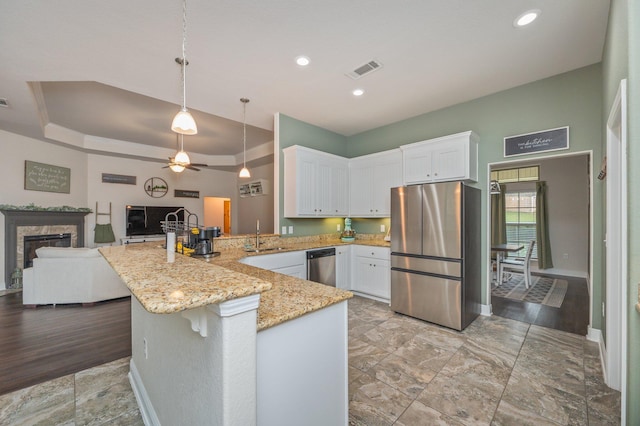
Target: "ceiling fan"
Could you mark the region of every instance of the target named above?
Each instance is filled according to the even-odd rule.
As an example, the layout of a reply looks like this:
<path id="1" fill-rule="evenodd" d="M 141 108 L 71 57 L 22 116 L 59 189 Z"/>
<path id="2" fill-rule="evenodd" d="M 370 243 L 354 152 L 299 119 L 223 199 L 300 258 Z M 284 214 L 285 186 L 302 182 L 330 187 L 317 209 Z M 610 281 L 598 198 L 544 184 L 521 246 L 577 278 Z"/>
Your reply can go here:
<path id="1" fill-rule="evenodd" d="M 184 150 L 183 146 L 183 142 L 184 134 L 177 134 L 177 142 L 179 142 L 179 149 L 174 157 L 168 157 L 169 163 L 162 168 L 171 168 L 171 170 L 177 173 L 180 173 L 186 169 L 197 171 L 201 170 L 195 166 L 202 167 L 206 167 L 208 164 L 198 163 L 191 163 L 190 159 L 188 155 Z"/>

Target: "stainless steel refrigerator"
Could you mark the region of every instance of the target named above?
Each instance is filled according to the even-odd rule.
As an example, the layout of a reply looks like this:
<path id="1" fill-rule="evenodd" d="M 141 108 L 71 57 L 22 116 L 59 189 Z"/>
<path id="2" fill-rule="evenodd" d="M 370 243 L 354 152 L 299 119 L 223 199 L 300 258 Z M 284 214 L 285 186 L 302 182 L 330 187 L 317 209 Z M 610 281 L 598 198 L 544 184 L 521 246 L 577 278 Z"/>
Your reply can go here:
<path id="1" fill-rule="evenodd" d="M 440 183 L 405 186 L 391 189 L 391 310 L 458 330 L 465 329 L 480 313 L 480 190 L 467 186 L 461 182 Z"/>

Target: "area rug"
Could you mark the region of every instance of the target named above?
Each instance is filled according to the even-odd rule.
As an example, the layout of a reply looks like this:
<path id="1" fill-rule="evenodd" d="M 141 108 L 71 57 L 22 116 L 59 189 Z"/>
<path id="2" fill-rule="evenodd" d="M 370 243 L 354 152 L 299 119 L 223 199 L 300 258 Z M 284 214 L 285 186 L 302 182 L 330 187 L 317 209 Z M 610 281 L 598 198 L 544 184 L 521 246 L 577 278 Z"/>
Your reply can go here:
<path id="1" fill-rule="evenodd" d="M 524 275 L 517 273 L 511 273 L 509 280 L 498 287 L 493 286 L 491 295 L 526 302 L 535 303 L 558 308 L 562 305 L 569 283 L 565 280 L 548 277 L 532 275 L 532 286 L 528 289 L 525 288 Z"/>

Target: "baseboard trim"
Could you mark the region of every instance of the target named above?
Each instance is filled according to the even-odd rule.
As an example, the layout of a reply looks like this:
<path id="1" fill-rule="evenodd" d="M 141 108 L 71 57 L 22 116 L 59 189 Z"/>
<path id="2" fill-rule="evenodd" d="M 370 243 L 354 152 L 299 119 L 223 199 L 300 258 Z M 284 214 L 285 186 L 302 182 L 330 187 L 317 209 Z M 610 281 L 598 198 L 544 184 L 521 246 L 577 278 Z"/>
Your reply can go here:
<path id="1" fill-rule="evenodd" d="M 480 315 L 485 316 L 491 316 L 492 314 L 492 305 L 490 304 L 481 304 L 480 307 Z"/>
<path id="2" fill-rule="evenodd" d="M 160 426 L 161 424 L 154 409 L 144 385 L 132 358 L 130 364 L 130 371 L 128 375 L 130 383 L 136 399 L 144 424 L 147 425 Z"/>
<path id="3" fill-rule="evenodd" d="M 587 336 L 586 335 L 587 340 L 597 343 L 599 348 L 600 360 L 603 373 L 603 377 L 607 385 L 608 380 L 607 367 L 606 363 L 607 357 L 606 347 L 601 330 L 599 329 L 594 329 L 589 326 Z"/>
<path id="4" fill-rule="evenodd" d="M 586 337 L 586 339 L 593 342 L 600 343 L 602 339 L 602 334 L 600 329 L 595 329 L 590 326 L 588 326 L 588 331 Z"/>
<path id="5" fill-rule="evenodd" d="M 390 299 L 380 298 L 382 297 L 374 296 L 369 294 L 363 293 L 353 290 L 348 290 L 350 291 L 355 295 L 373 300 L 375 300 L 390 305 Z"/>

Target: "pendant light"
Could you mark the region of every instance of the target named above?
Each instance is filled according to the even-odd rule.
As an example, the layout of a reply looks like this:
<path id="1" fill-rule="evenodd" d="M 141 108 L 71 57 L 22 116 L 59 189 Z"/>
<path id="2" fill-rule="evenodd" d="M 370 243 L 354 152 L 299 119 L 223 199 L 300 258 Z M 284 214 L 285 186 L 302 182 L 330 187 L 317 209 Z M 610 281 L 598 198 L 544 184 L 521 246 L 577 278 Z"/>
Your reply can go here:
<path id="1" fill-rule="evenodd" d="M 186 67 L 189 63 L 186 59 L 186 37 L 187 27 L 186 4 L 186 0 L 183 0 L 183 27 L 182 50 L 182 58 L 176 58 L 175 61 L 181 65 L 182 87 L 183 91 L 182 106 L 180 110 L 176 115 L 173 120 L 171 128 L 175 133 L 191 135 L 197 134 L 197 126 L 192 116 L 186 106 Z"/>
<path id="2" fill-rule="evenodd" d="M 239 175 L 240 178 L 250 178 L 251 176 L 249 171 L 246 166 L 246 104 L 251 101 L 247 98 L 241 98 L 240 100 L 243 104 L 243 167 L 240 172 Z"/>

